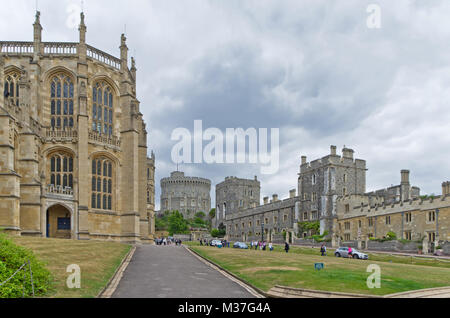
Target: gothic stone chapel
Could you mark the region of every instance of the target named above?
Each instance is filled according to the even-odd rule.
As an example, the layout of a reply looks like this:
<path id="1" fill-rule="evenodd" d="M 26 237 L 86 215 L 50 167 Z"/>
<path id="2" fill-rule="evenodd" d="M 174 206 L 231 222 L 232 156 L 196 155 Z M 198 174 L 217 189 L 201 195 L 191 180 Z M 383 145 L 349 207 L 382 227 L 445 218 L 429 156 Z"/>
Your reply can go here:
<path id="1" fill-rule="evenodd" d="M 42 42 L 42 28 L 38 11 L 34 25 L 34 42 L 0 42 L 0 83 L 4 90 L 0 97 L 0 228 L 13 235 L 74 239 L 83 240 L 111 240 L 130 243 L 149 243 L 153 241 L 154 227 L 154 154 L 147 158 L 147 132 L 136 94 L 136 72 L 135 61 L 131 57 L 131 68 L 128 67 L 128 51 L 125 35 L 121 36 L 120 59 L 103 52 L 86 43 L 86 26 L 82 12 L 79 28 L 79 43 Z"/>

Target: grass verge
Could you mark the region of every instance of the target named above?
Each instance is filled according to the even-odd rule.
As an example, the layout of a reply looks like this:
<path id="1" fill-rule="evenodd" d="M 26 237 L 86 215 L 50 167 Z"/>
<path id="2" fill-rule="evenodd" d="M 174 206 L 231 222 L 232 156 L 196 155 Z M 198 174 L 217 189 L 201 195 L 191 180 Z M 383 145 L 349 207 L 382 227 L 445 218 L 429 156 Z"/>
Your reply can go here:
<path id="1" fill-rule="evenodd" d="M 18 245 L 32 250 L 38 259 L 45 263 L 47 268 L 51 272 L 53 279 L 51 286 L 51 291 L 44 297 L 57 298 L 94 298 L 106 285 L 115 272 L 122 260 L 131 249 L 130 245 L 112 242 L 80 241 L 40 238 L 12 237 L 13 242 Z M 79 266 L 81 270 L 81 289 L 68 289 L 66 281 L 70 274 L 66 272 L 67 268 L 70 264 L 75 264 Z"/>
<path id="2" fill-rule="evenodd" d="M 448 286 L 450 281 L 450 273 L 447 263 L 439 264 L 429 263 L 422 265 L 402 263 L 398 257 L 383 256 L 382 260 L 373 260 L 367 261 L 337 258 L 333 256 L 324 257 L 318 256 L 317 250 L 293 247 L 288 255 L 278 246 L 273 252 L 263 251 L 230 249 L 207 247 L 202 247 L 195 244 L 187 244 L 199 254 L 226 269 L 256 287 L 266 292 L 276 285 L 315 290 L 355 293 L 380 296 L 395 293 L 423 289 Z M 367 278 L 372 274 L 367 272 L 367 267 L 371 264 L 379 265 L 381 269 L 381 289 L 368 289 L 367 284 Z M 314 263 L 325 263 L 325 269 L 321 271 L 314 270 Z"/>

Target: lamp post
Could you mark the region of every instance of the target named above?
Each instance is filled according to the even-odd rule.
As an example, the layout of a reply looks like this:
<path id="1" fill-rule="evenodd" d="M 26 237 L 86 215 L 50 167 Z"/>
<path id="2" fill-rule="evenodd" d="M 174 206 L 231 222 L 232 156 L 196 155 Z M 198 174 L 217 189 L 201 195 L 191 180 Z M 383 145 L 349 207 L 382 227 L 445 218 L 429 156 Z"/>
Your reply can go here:
<path id="1" fill-rule="evenodd" d="M 438 209 L 435 210 L 436 218 L 436 240 L 438 243 L 439 239 L 439 216 L 440 210 Z"/>
<path id="2" fill-rule="evenodd" d="M 264 242 L 264 223 L 263 221 L 261 225 L 262 227 L 262 242 Z"/>

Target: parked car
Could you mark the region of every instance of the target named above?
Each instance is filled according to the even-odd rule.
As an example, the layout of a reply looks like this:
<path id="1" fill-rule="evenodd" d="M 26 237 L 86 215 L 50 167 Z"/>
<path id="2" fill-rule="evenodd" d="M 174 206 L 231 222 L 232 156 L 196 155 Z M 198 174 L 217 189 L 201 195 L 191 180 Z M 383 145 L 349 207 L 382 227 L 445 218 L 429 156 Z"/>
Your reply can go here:
<path id="1" fill-rule="evenodd" d="M 345 258 L 349 257 L 348 252 L 348 247 L 339 247 L 335 252 L 335 256 L 338 257 L 345 257 Z M 361 259 L 366 260 L 368 259 L 368 255 L 361 252 L 353 248 L 352 249 L 352 254 L 354 259 Z"/>
<path id="2" fill-rule="evenodd" d="M 222 245 L 222 242 L 219 240 L 215 240 L 217 239 L 213 240 L 210 242 L 210 246 L 213 246 Z"/>
<path id="3" fill-rule="evenodd" d="M 233 244 L 233 248 L 246 249 L 248 249 L 249 248 L 247 244 L 242 242 L 236 242 Z"/>

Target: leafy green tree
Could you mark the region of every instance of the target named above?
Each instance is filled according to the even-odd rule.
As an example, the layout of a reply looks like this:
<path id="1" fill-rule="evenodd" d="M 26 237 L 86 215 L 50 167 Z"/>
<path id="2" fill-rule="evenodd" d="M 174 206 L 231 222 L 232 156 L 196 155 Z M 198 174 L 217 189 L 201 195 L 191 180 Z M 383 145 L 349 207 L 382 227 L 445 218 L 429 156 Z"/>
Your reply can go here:
<path id="1" fill-rule="evenodd" d="M 188 234 L 189 232 L 189 225 L 187 221 L 179 211 L 174 211 L 168 218 L 168 227 L 169 235 L 180 234 Z"/>
<path id="2" fill-rule="evenodd" d="M 210 219 L 214 219 L 216 216 L 216 210 L 214 207 L 209 213 L 209 217 Z"/>
<path id="3" fill-rule="evenodd" d="M 200 219 L 204 220 L 204 219 L 206 215 L 204 212 L 200 211 L 201 212 L 197 212 L 195 215 L 196 218 L 200 218 Z"/>
<path id="4" fill-rule="evenodd" d="M 320 229 L 320 222 L 318 221 L 314 222 L 300 222 L 298 223 L 299 233 L 301 237 L 303 233 L 303 232 L 307 232 L 311 231 L 311 235 L 315 235 L 315 234 L 319 233 Z"/>
<path id="5" fill-rule="evenodd" d="M 219 237 L 220 233 L 221 232 L 217 229 L 212 229 L 211 232 L 211 236 L 215 238 Z"/>

